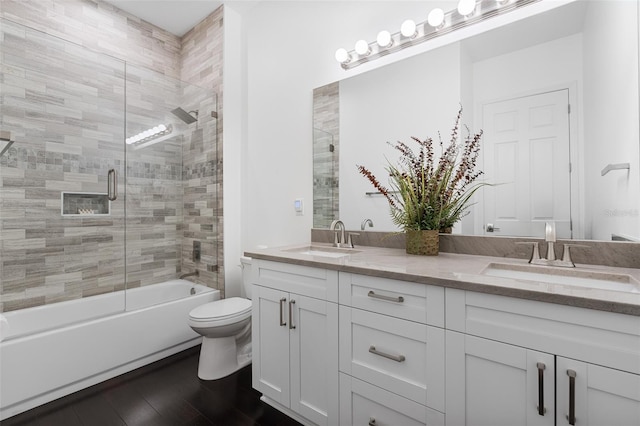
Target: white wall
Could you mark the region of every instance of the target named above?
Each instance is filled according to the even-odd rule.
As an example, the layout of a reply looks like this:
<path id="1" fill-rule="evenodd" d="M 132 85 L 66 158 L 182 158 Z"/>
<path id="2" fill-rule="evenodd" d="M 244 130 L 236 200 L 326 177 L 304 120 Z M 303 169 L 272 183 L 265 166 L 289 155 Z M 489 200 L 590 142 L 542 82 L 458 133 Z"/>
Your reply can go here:
<path id="1" fill-rule="evenodd" d="M 409 138 L 414 136 L 422 140 L 432 137 L 436 161 L 440 154 L 438 131 L 442 134 L 445 147 L 449 144 L 449 135 L 459 108 L 461 98 L 460 87 L 459 42 L 431 52 L 380 68 L 354 78 L 340 81 L 340 217 L 348 229 L 358 229 L 365 217 L 373 220 L 375 230 L 390 230 L 398 228 L 392 223 L 387 200 L 382 196 L 365 196 L 366 192 L 378 191 L 358 171 L 355 164 L 365 166 L 376 176 L 380 183 L 388 187 L 388 174 L 385 169 L 389 164 L 384 157 L 396 166 L 399 152 L 386 144 L 402 141 L 417 153 L 420 146 Z"/>
<path id="2" fill-rule="evenodd" d="M 243 230 L 246 249 L 261 245 L 273 246 L 309 241 L 312 224 L 312 92 L 314 88 L 362 71 L 366 66 L 349 73 L 342 70 L 334 58 L 335 49 L 342 46 L 349 48 L 360 38 L 374 40 L 378 31 L 386 27 L 394 33 L 405 19 L 425 20 L 429 4 L 443 4 L 443 2 L 303 2 L 276 2 L 264 1 L 257 6 L 246 16 L 248 80 L 248 122 L 247 177 L 246 222 Z M 303 216 L 296 216 L 293 206 L 295 198 L 305 198 L 305 212 Z M 381 60 L 377 66 L 386 62 Z"/>
<path id="3" fill-rule="evenodd" d="M 591 214 L 587 219 L 591 222 L 590 230 L 592 239 L 610 240 L 612 232 L 640 238 L 640 174 L 638 160 L 639 131 L 638 126 L 638 39 L 635 34 L 629 34 L 627 22 L 638 19 L 637 2 L 619 1 L 602 3 L 594 2 L 589 9 L 586 17 L 585 46 L 594 46 L 585 52 L 585 88 L 592 88 L 585 92 L 585 103 L 593 107 L 585 111 L 586 176 L 587 196 L 586 203 Z M 604 177 L 599 174 L 608 163 L 631 162 L 631 171 L 612 171 Z M 616 70 L 616 79 L 609 78 L 611 70 Z M 628 123 L 626 127 L 618 123 Z M 636 155 L 629 156 L 630 151 Z"/>
<path id="4" fill-rule="evenodd" d="M 243 54 L 244 46 L 244 37 L 241 14 L 236 11 L 232 6 L 224 6 L 224 25 L 225 31 L 223 51 L 224 61 L 223 75 L 224 79 L 224 118 L 223 153 L 224 158 L 223 179 L 223 204 L 225 297 L 240 296 L 241 286 L 241 279 L 240 257 L 242 253 L 242 228 L 243 216 L 242 201 L 243 187 L 246 181 L 242 164 L 243 151 L 246 151 L 246 137 L 244 129 L 246 118 L 243 100 L 246 96 L 246 73 L 245 58 Z"/>

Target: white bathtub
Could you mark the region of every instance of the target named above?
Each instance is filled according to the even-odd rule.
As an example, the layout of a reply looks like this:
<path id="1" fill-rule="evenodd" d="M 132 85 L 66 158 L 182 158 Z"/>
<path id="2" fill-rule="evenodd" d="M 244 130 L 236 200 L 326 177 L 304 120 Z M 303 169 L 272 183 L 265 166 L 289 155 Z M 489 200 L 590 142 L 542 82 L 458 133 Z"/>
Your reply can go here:
<path id="1" fill-rule="evenodd" d="M 1 420 L 150 363 L 199 344 L 202 338 L 187 325 L 188 313 L 195 307 L 220 298 L 219 291 L 183 280 L 174 280 L 164 283 L 128 290 L 126 294 L 126 307 L 122 291 L 87 298 L 4 313 L 0 319 L 0 416 Z M 189 295 L 192 287 L 197 294 Z"/>

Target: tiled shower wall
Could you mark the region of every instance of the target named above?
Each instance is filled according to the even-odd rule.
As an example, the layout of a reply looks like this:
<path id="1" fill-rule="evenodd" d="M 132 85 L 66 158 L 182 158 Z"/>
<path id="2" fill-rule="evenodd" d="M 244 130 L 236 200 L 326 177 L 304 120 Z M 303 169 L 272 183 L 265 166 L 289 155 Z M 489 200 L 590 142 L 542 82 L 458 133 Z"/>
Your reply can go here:
<path id="1" fill-rule="evenodd" d="M 218 95 L 217 110 L 217 117 L 214 130 L 217 134 L 218 144 L 204 144 L 195 142 L 183 145 L 184 169 L 184 205 L 185 209 L 182 245 L 183 257 L 183 270 L 191 272 L 194 268 L 199 270 L 200 278 L 204 282 L 215 281 L 224 298 L 223 231 L 222 189 L 223 157 L 222 149 L 223 127 L 222 75 L 223 57 L 223 9 L 219 8 L 183 36 L 181 55 L 182 71 L 181 80 L 203 87 L 210 88 Z M 202 246 L 202 260 L 196 263 L 192 261 L 191 255 L 194 240 L 200 241 Z M 200 110 L 201 119 L 211 119 L 211 109 Z"/>
<path id="2" fill-rule="evenodd" d="M 339 218 L 339 83 L 335 82 L 314 90 L 313 97 L 313 174 L 314 178 L 313 187 L 313 228 L 328 228 L 333 220 Z"/>
<path id="3" fill-rule="evenodd" d="M 6 221 L 1 234 L 3 246 L 0 275 L 2 279 L 2 311 L 117 290 L 124 286 L 124 218 L 122 204 L 113 203 L 110 217 L 60 217 L 60 191 L 105 192 L 106 170 L 114 165 L 124 177 L 123 145 L 123 62 L 84 50 L 65 63 L 57 61 L 60 71 L 20 74 L 19 66 L 11 70 L 3 59 L 2 70 L 6 78 L 23 79 L 24 93 L 12 93 L 14 116 L 31 119 L 29 127 L 14 121 L 12 130 L 27 129 L 12 148 L 11 157 L 2 158 L 2 221 Z M 221 175 L 221 159 L 215 147 L 216 119 L 209 117 L 201 120 L 184 134 L 184 140 L 164 143 L 144 152 L 128 152 L 128 208 L 130 212 L 127 233 L 127 277 L 130 286 L 144 285 L 174 277 L 183 269 L 189 270 L 190 252 L 182 242 L 189 236 L 205 239 L 214 248 L 205 252 L 197 268 L 208 272 L 200 277 L 200 282 L 218 288 L 224 286 L 216 267 L 222 245 L 217 242 L 218 191 L 222 181 L 198 179 Z M 181 65 L 190 55 L 180 53 L 182 41 L 170 34 L 104 3 L 87 0 L 27 1 L 1 0 L 0 16 L 151 69 L 171 77 L 180 77 Z M 214 29 L 201 30 L 199 39 L 189 47 L 196 52 L 200 45 L 210 45 L 209 37 L 220 40 L 222 36 L 221 9 Z M 217 109 L 214 102 L 197 101 L 197 108 L 210 111 Z M 103 68 L 74 72 L 96 59 Z M 37 133 L 37 138 L 26 137 L 26 132 Z M 123 178 L 120 182 L 120 194 L 124 193 Z M 11 84 L 3 85 L 4 95 Z M 12 117 L 3 113 L 4 122 Z M 130 66 L 128 75 L 136 75 Z M 190 216 L 185 225 L 181 219 Z M 72 51 L 75 46 L 64 43 Z"/>

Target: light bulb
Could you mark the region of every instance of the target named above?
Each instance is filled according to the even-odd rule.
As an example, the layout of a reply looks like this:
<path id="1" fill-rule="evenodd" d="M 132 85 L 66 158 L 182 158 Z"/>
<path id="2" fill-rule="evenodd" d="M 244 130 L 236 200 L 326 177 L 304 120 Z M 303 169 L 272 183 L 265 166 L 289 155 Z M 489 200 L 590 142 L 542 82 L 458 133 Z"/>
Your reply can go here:
<path id="1" fill-rule="evenodd" d="M 457 9 L 459 14 L 465 17 L 467 17 L 471 15 L 475 11 L 476 5 L 475 0 L 460 0 Z"/>
<path id="2" fill-rule="evenodd" d="M 404 37 L 409 38 L 414 38 L 417 36 L 417 32 L 416 25 L 414 21 L 409 19 L 404 21 L 401 26 L 401 33 Z"/>
<path id="3" fill-rule="evenodd" d="M 384 30 L 380 32 L 379 32 L 377 36 L 377 44 L 382 48 L 387 48 L 392 47 L 393 43 L 390 32 L 388 31 Z"/>
<path id="4" fill-rule="evenodd" d="M 362 56 L 366 56 L 370 54 L 371 50 L 367 41 L 363 40 L 360 40 L 355 43 L 355 50 L 358 55 Z"/>
<path id="5" fill-rule="evenodd" d="M 350 62 L 351 58 L 351 57 L 347 50 L 343 48 L 340 48 L 336 50 L 335 54 L 335 58 L 339 63 L 344 64 Z"/>
<path id="6" fill-rule="evenodd" d="M 427 20 L 429 25 L 435 28 L 437 28 L 441 26 L 444 22 L 444 12 L 443 10 L 439 8 L 434 8 L 429 14 Z"/>

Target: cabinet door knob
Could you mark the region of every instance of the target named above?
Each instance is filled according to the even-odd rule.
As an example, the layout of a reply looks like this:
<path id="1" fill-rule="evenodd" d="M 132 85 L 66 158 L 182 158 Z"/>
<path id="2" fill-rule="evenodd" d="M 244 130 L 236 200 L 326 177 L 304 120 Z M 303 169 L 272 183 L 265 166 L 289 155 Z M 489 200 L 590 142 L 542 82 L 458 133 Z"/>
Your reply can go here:
<path id="1" fill-rule="evenodd" d="M 283 311 L 284 309 L 284 305 L 286 301 L 286 298 L 281 298 L 279 302 L 280 304 L 280 326 L 286 326 L 287 324 L 285 320 L 284 322 L 284 315 Z"/>
<path id="2" fill-rule="evenodd" d="M 376 426 L 376 422 L 375 418 L 371 417 L 370 418 L 368 424 L 370 426 Z"/>

